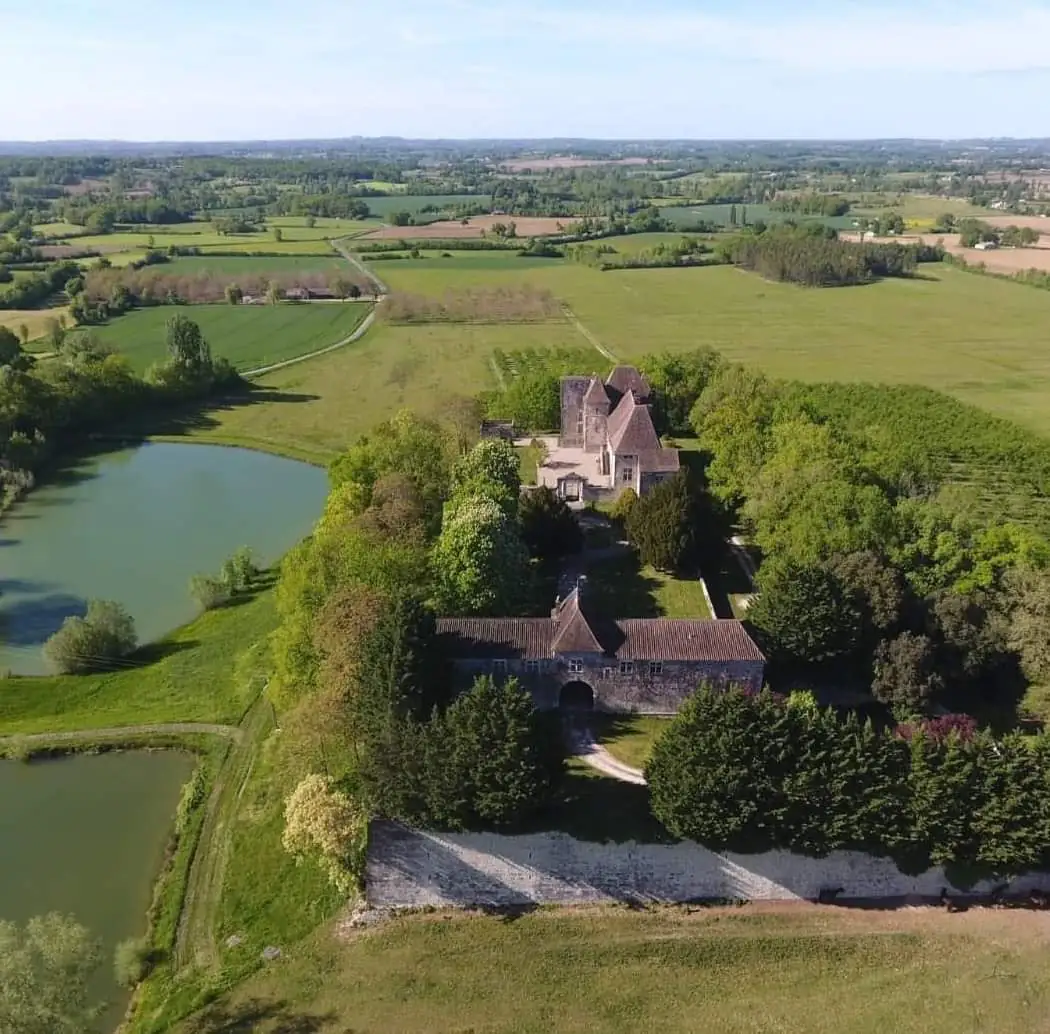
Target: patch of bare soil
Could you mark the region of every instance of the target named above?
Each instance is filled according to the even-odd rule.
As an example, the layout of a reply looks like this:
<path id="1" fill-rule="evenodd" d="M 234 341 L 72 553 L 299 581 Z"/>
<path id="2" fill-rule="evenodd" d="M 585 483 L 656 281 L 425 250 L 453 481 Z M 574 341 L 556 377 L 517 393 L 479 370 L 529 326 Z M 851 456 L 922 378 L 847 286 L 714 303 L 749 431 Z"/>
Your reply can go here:
<path id="1" fill-rule="evenodd" d="M 367 234 L 362 239 L 408 240 L 413 239 L 477 239 L 489 232 L 496 223 L 507 225 L 514 222 L 517 236 L 523 238 L 554 235 L 569 232 L 574 223 L 571 218 L 543 217 L 521 217 L 486 215 L 472 217 L 464 221 L 444 220 L 420 226 L 388 226 Z"/>
<path id="2" fill-rule="evenodd" d="M 905 235 L 875 238 L 871 243 L 891 243 L 908 244 L 923 243 L 931 245 L 940 244 L 950 254 L 962 258 L 971 265 L 983 263 L 988 270 L 999 273 L 1012 274 L 1031 269 L 1050 273 L 1050 226 L 1045 226 L 1048 221 L 1041 221 L 1048 233 L 1043 235 L 1036 246 L 1027 248 L 1003 248 L 980 250 L 961 246 L 959 234 L 943 234 Z M 856 243 L 859 235 L 852 233 L 839 235 L 841 239 Z M 997 225 L 1020 225 L 1008 221 Z M 988 223 L 994 223 L 994 219 L 988 219 Z"/>

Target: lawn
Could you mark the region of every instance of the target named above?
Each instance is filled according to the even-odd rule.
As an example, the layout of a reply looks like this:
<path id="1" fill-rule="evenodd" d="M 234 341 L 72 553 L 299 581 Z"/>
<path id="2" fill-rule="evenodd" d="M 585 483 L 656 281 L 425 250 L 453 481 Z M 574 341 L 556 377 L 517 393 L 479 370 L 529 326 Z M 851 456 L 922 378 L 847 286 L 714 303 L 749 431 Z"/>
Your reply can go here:
<path id="1" fill-rule="evenodd" d="M 353 346 L 259 378 L 258 388 L 270 392 L 272 404 L 227 408 L 211 413 L 197 434 L 248 443 L 278 442 L 314 451 L 338 451 L 404 407 L 429 416 L 441 416 L 451 396 L 475 395 L 480 390 L 497 387 L 491 367 L 496 350 L 574 347 L 581 341 L 569 323 L 497 325 L 429 324 L 410 326 L 379 323 Z"/>
<path id="2" fill-rule="evenodd" d="M 194 274 L 202 272 L 240 276 L 263 275 L 282 273 L 320 272 L 337 274 L 356 272 L 341 257 L 330 251 L 325 255 L 308 256 L 298 255 L 289 255 L 285 257 L 215 256 L 204 255 L 177 258 L 164 267 L 164 271 L 177 275 Z"/>
<path id="3" fill-rule="evenodd" d="M 956 916 L 921 909 L 903 915 L 802 906 L 794 908 L 757 907 L 631 910 L 595 907 L 577 912 L 541 910 L 515 918 L 448 913 L 400 917 L 340 940 L 326 927 L 304 943 L 284 947 L 284 957 L 217 1002 L 211 1017 L 180 1029 L 198 1034 L 238 1030 L 295 1030 L 331 1034 L 346 1030 L 408 1034 L 443 1031 L 528 1034 L 645 1031 L 733 1034 L 788 1032 L 811 1034 L 951 1034 L 977 1030 L 1014 1034 L 1042 1029 L 1050 1004 L 1050 985 L 1038 915 L 993 913 Z"/>
<path id="4" fill-rule="evenodd" d="M 668 727 L 670 718 L 636 715 L 608 715 L 595 713 L 591 719 L 597 741 L 620 761 L 637 769 L 644 769 L 656 741 Z"/>
<path id="5" fill-rule="evenodd" d="M 587 592 L 596 610 L 608 618 L 666 617 L 671 618 L 711 618 L 699 581 L 693 578 L 679 578 L 640 564 L 636 553 L 632 551 L 618 558 L 599 561 L 587 566 Z"/>
<path id="6" fill-rule="evenodd" d="M 371 310 L 367 303 L 283 303 L 278 305 L 236 306 L 218 304 L 176 307 L 160 306 L 135 310 L 91 331 L 127 357 L 137 371 L 142 371 L 166 355 L 166 322 L 176 311 L 198 323 L 215 356 L 225 357 L 238 369 L 247 370 L 298 356 L 332 345 L 350 334 Z"/>
<path id="7" fill-rule="evenodd" d="M 1050 292 L 966 273 L 941 265 L 923 265 L 921 279 L 884 281 L 873 285 L 838 289 L 812 289 L 771 282 L 732 267 L 636 270 L 603 272 L 572 263 L 556 263 L 545 267 L 466 271 L 441 267 L 403 268 L 404 263 L 386 263 L 382 275 L 392 289 L 439 296 L 449 289 L 479 288 L 528 282 L 547 288 L 568 304 L 585 327 L 619 358 L 629 360 L 651 352 L 711 346 L 731 359 L 759 366 L 774 376 L 806 380 L 869 381 L 923 384 L 1050 434 L 1050 352 L 1034 346 L 1045 338 L 1050 319 Z"/>
<path id="8" fill-rule="evenodd" d="M 205 614 L 161 640 L 139 650 L 140 666 L 98 676 L 10 677 L 0 681 L 0 735 L 175 722 L 237 723 L 260 689 L 267 662 L 265 638 L 277 623 L 270 592 L 265 592 L 248 602 Z"/>

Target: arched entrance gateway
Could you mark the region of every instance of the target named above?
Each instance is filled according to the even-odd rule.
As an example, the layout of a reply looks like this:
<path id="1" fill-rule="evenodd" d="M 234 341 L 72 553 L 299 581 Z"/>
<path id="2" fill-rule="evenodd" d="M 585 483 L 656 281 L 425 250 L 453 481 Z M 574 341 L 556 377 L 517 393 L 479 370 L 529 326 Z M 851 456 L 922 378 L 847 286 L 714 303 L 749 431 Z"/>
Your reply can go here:
<path id="1" fill-rule="evenodd" d="M 564 711 L 575 712 L 591 712 L 594 707 L 594 693 L 591 687 L 585 682 L 577 680 L 562 685 L 559 695 L 559 708 Z"/>

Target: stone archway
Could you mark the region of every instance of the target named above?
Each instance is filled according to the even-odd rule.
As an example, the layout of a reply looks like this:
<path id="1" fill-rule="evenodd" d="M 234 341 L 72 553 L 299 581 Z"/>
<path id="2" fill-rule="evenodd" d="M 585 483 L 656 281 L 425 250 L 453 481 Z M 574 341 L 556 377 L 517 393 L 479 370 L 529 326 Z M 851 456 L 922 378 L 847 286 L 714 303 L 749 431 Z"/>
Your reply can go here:
<path id="1" fill-rule="evenodd" d="M 559 707 L 561 711 L 578 712 L 589 712 L 594 710 L 594 691 L 587 683 L 579 680 L 575 680 L 562 685 L 559 694 Z"/>

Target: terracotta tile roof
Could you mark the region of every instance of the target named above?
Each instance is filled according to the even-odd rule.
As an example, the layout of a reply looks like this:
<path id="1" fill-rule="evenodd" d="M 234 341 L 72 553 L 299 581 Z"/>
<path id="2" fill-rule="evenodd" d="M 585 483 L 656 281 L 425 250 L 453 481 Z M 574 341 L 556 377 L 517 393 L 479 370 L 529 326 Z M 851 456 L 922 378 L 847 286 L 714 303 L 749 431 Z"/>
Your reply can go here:
<path id="1" fill-rule="evenodd" d="M 704 619 L 696 620 L 648 618 L 619 620 L 615 623 L 625 638 L 614 654 L 618 659 L 631 660 L 696 661 L 764 661 L 764 657 L 741 623 L 731 619 Z"/>
<path id="2" fill-rule="evenodd" d="M 656 434 L 648 407 L 635 402 L 632 395 L 626 394 L 608 421 L 608 431 L 610 446 L 615 454 L 639 455 L 648 452 L 654 453 L 661 450 L 659 439 Z"/>
<path id="3" fill-rule="evenodd" d="M 549 618 L 439 618 L 436 623 L 438 635 L 442 638 L 450 656 L 458 658 L 502 658 L 527 660 L 550 658 L 552 654 L 551 644 L 554 637 L 555 623 Z"/>
<path id="4" fill-rule="evenodd" d="M 627 365 L 616 365 L 607 378 L 605 384 L 616 392 L 623 395 L 632 393 L 642 400 L 648 399 L 651 394 L 651 388 L 646 378 L 635 367 Z"/>

